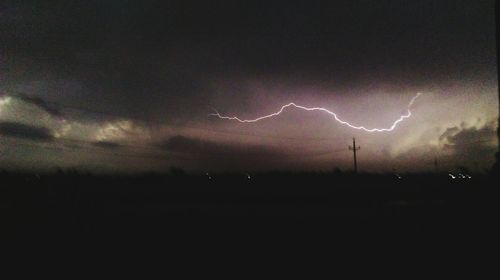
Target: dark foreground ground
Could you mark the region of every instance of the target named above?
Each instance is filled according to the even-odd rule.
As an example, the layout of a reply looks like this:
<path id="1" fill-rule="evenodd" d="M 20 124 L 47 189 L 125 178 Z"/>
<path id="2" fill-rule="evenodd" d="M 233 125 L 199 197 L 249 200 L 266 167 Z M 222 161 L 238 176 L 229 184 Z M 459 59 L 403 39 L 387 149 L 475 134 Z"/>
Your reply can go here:
<path id="1" fill-rule="evenodd" d="M 439 243 L 444 241 L 458 252 L 469 246 L 493 251 L 498 239 L 498 187 L 489 177 L 457 178 L 453 179 L 447 175 L 409 175 L 399 178 L 393 175 L 305 174 L 287 174 L 283 173 L 248 175 L 176 176 L 162 176 L 158 175 L 113 177 L 70 174 L 44 175 L 2 174 L 0 179 L 0 217 L 2 221 L 2 235 L 4 239 L 42 240 L 48 244 L 63 242 L 67 244 L 81 243 L 92 238 L 120 241 L 127 247 L 136 244 L 163 242 L 175 244 L 211 244 L 216 249 L 220 244 L 252 247 L 260 244 L 280 242 L 288 248 L 304 244 L 320 248 L 329 242 L 340 243 L 349 240 L 355 244 L 379 243 L 382 248 L 387 240 L 398 240 L 401 247 L 425 245 L 429 240 Z"/>

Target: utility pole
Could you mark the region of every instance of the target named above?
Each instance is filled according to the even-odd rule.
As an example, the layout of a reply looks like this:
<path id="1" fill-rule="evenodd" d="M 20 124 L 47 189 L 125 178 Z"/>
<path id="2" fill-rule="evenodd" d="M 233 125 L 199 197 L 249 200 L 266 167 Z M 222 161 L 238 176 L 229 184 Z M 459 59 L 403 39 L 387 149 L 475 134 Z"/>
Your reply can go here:
<path id="1" fill-rule="evenodd" d="M 354 171 L 357 175 L 357 162 L 356 151 L 360 149 L 360 146 L 356 146 L 355 139 L 353 136 L 353 146 L 349 146 L 349 150 L 352 150 L 353 151 L 354 161 Z"/>

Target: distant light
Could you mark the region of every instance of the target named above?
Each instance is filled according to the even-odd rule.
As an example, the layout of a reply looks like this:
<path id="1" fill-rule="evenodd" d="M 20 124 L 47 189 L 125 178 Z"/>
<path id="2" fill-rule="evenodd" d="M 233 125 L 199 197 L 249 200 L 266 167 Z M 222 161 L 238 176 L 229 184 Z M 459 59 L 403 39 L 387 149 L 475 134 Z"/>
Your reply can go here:
<path id="1" fill-rule="evenodd" d="M 207 176 L 210 181 L 212 178 L 207 171 L 206 176 Z"/>
<path id="2" fill-rule="evenodd" d="M 452 175 L 454 174 L 449 173 L 448 175 L 453 179 L 457 178 L 455 177 L 457 176 Z"/>

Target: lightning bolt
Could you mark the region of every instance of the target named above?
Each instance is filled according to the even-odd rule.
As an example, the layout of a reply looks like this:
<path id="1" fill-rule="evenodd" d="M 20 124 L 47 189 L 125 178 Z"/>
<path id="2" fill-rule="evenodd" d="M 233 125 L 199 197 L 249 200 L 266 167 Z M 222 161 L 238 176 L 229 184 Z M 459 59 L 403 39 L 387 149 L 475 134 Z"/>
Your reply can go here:
<path id="1" fill-rule="evenodd" d="M 242 123 L 252 123 L 260 121 L 265 119 L 274 117 L 282 113 L 286 108 L 293 107 L 307 111 L 319 111 L 324 112 L 334 117 L 335 120 L 341 124 L 357 130 L 362 130 L 366 132 L 387 132 L 392 131 L 396 128 L 399 123 L 408 118 L 411 117 L 412 114 L 410 109 L 415 101 L 422 93 L 419 92 L 412 98 L 407 107 L 407 113 L 401 116 L 393 122 L 391 126 L 387 128 L 371 128 L 369 129 L 363 126 L 357 126 L 353 125 L 348 122 L 341 119 L 337 116 L 337 114 L 327 109 L 319 107 L 307 107 L 296 104 L 292 102 L 282 106 L 280 110 L 274 113 L 253 119 L 241 119 L 237 117 L 233 117 L 225 116 L 221 115 L 218 111 L 214 109 L 215 113 L 209 114 L 209 116 L 216 116 L 221 119 L 234 120 L 238 121 Z"/>

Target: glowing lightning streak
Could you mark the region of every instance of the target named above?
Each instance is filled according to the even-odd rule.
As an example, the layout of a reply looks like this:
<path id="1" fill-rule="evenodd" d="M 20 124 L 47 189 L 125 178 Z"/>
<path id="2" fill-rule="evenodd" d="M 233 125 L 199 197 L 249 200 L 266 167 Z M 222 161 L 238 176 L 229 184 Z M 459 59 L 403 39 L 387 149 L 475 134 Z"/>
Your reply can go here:
<path id="1" fill-rule="evenodd" d="M 231 117 L 220 115 L 220 113 L 215 110 L 216 112 L 208 115 L 219 117 L 221 119 L 236 120 L 242 123 L 251 123 L 276 116 L 282 113 L 284 109 L 289 107 L 293 107 L 301 109 L 308 111 L 321 111 L 333 116 L 336 121 L 342 124 L 350 127 L 354 129 L 361 130 L 368 132 L 384 132 L 393 131 L 400 122 L 410 117 L 411 113 L 410 109 L 413 104 L 417 98 L 422 94 L 418 93 L 410 101 L 407 107 L 407 114 L 401 116 L 388 128 L 373 128 L 369 129 L 362 126 L 356 126 L 349 123 L 338 118 L 337 114 L 328 110 L 324 108 L 318 107 L 307 107 L 296 104 L 292 102 L 281 107 L 279 111 L 265 116 L 259 117 L 255 119 L 243 120 L 237 117 Z"/>

